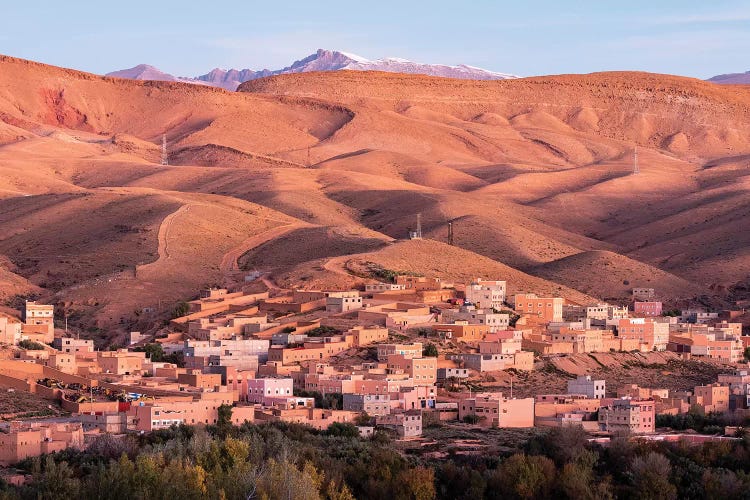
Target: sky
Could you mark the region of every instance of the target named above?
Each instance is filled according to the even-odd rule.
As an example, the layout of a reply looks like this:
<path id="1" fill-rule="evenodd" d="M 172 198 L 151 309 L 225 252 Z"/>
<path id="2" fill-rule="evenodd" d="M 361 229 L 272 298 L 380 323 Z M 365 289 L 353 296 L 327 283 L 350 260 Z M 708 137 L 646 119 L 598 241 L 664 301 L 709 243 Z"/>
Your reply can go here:
<path id="1" fill-rule="evenodd" d="M 367 58 L 400 57 L 423 63 L 465 64 L 523 76 L 615 70 L 638 70 L 706 78 L 717 74 L 750 71 L 750 1 L 632 0 L 627 2 L 558 0 L 548 1 L 463 0 L 339 1 L 289 1 L 219 0 L 196 2 L 188 0 L 60 1 L 38 0 L 34 2 L 7 1 L 0 9 L 0 53 L 101 74 L 145 63 L 177 76 L 197 76 L 215 68 L 279 69 L 322 48 L 355 53 Z"/>

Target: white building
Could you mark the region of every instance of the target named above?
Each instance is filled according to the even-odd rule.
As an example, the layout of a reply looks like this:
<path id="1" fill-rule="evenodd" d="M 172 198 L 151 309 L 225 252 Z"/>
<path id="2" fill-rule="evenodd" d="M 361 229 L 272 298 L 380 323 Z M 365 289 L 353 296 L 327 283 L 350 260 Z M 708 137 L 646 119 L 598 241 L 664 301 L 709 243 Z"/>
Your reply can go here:
<path id="1" fill-rule="evenodd" d="M 510 321 L 510 315 L 502 313 L 494 313 L 490 310 L 482 309 L 477 309 L 473 306 L 464 306 L 457 310 L 448 310 L 444 311 L 443 316 L 444 321 L 452 323 L 459 321 L 465 321 L 469 324 L 474 324 L 487 325 L 491 333 L 508 330 Z"/>
<path id="2" fill-rule="evenodd" d="M 478 310 L 482 308 L 489 309 L 494 308 L 498 309 L 502 308 L 506 297 L 506 281 L 489 281 L 478 278 L 465 288 L 465 295 L 467 302 L 473 303 Z"/>
<path id="3" fill-rule="evenodd" d="M 606 389 L 606 385 L 604 380 L 594 380 L 588 375 L 583 376 L 578 376 L 577 379 L 568 381 L 568 394 L 584 395 L 590 399 L 601 399 L 605 397 Z"/>

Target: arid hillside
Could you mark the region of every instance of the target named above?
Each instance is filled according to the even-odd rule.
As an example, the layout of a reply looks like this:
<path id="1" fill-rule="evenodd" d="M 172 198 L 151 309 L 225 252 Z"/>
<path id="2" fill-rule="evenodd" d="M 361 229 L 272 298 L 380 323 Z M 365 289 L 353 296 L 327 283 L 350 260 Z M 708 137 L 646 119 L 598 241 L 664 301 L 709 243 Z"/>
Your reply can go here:
<path id="1" fill-rule="evenodd" d="M 463 279 L 476 275 L 508 279 L 513 290 L 558 293 L 577 303 L 603 298 L 625 300 L 632 286 L 653 286 L 670 300 L 712 295 L 719 302 L 750 277 L 750 200 L 750 89 L 663 75 L 628 73 L 559 76 L 502 81 L 471 81 L 371 72 L 335 72 L 286 75 L 244 83 L 238 93 L 180 83 L 119 80 L 0 56 L 0 296 L 34 293 L 90 315 L 100 327 L 118 325 L 139 310 L 192 297 L 200 286 L 240 284 L 245 270 L 258 270 L 287 287 L 345 287 L 362 280 L 356 267 L 367 261 L 393 269 Z M 420 213 L 425 242 L 400 242 L 414 226 Z M 168 165 L 161 164 L 161 137 L 166 136 Z M 447 245 L 447 223 L 453 222 L 455 248 Z M 633 175 L 635 147 L 640 172 Z"/>

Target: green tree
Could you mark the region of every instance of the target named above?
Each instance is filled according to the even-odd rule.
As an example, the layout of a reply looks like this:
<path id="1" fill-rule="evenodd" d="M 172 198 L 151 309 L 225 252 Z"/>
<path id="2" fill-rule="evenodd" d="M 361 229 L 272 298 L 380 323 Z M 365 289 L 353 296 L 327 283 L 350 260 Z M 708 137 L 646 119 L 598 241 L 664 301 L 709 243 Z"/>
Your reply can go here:
<path id="1" fill-rule="evenodd" d="M 417 500 L 431 500 L 436 497 L 434 469 L 422 467 L 416 467 L 401 472 L 396 479 L 396 483 L 401 491 L 399 497 Z"/>
<path id="2" fill-rule="evenodd" d="M 52 457 L 48 455 L 43 459 L 36 459 L 34 464 L 30 489 L 35 497 L 47 500 L 65 500 L 78 497 L 80 489 L 80 483 L 74 476 L 74 472 L 65 460 L 57 464 Z"/>
<path id="3" fill-rule="evenodd" d="M 308 463 L 304 466 L 301 472 L 294 464 L 288 461 L 278 461 L 271 459 L 266 463 L 263 473 L 258 481 L 259 497 L 271 500 L 285 500 L 289 499 L 302 500 L 319 500 L 322 477 L 315 467 Z"/>
<path id="4" fill-rule="evenodd" d="M 634 493 L 637 498 L 644 500 L 677 499 L 677 492 L 675 486 L 670 483 L 670 476 L 672 469 L 670 461 L 663 455 L 657 452 L 650 452 L 645 455 L 635 457 L 632 462 L 630 468 L 630 473 L 632 478 Z"/>
<path id="5" fill-rule="evenodd" d="M 359 432 L 358 428 L 354 425 L 350 423 L 334 422 L 326 429 L 326 434 L 332 436 L 339 436 L 343 437 L 354 438 L 359 436 Z"/>
<path id="6" fill-rule="evenodd" d="M 589 500 L 608 499 L 612 498 L 612 493 L 608 481 L 595 480 L 595 476 L 594 467 L 597 463 L 598 455 L 594 452 L 586 450 L 580 453 L 576 460 L 565 464 L 561 470 L 558 482 L 562 493 L 568 498 L 572 500 Z"/>
<path id="7" fill-rule="evenodd" d="M 147 344 L 142 347 L 138 347 L 133 350 L 139 352 L 145 352 L 147 356 L 151 361 L 156 362 L 160 362 L 164 361 L 165 357 L 162 345 L 158 343 L 151 343 Z"/>
<path id="8" fill-rule="evenodd" d="M 427 344 L 423 350 L 423 357 L 438 357 L 439 353 L 438 349 L 434 344 L 430 343 L 428 344 Z"/>
<path id="9" fill-rule="evenodd" d="M 500 491 L 506 498 L 529 499 L 549 498 L 555 481 L 556 471 L 555 465 L 549 458 L 541 456 L 529 456 L 522 454 L 514 454 L 502 463 L 499 469 L 499 481 Z"/>
<path id="10" fill-rule="evenodd" d="M 224 439 L 231 431 L 233 427 L 232 418 L 232 405 L 223 404 L 218 407 L 217 412 L 218 412 L 217 425 L 216 425 L 218 434 Z"/>
<path id="11" fill-rule="evenodd" d="M 176 305 L 172 313 L 172 319 L 177 318 L 185 316 L 189 313 L 189 307 L 188 303 L 184 301 L 179 301 Z"/>
<path id="12" fill-rule="evenodd" d="M 24 339 L 18 342 L 18 346 L 26 350 L 43 350 L 46 348 L 43 344 L 29 340 L 30 339 Z"/>

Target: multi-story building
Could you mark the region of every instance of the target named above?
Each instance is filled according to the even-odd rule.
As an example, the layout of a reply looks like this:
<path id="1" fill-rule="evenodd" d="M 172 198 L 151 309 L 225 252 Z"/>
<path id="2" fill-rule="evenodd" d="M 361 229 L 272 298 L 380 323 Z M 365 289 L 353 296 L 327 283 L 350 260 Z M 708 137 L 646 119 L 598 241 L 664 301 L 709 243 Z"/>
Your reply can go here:
<path id="1" fill-rule="evenodd" d="M 423 386 L 434 385 L 437 380 L 437 358 L 430 357 L 424 358 L 408 358 L 399 354 L 394 354 L 387 357 L 387 365 L 388 373 L 393 374 L 404 374 L 413 379 L 415 386 Z"/>
<path id="2" fill-rule="evenodd" d="M 405 330 L 415 325 L 426 324 L 434 321 L 435 315 L 430 311 L 430 307 L 423 304 L 418 304 L 398 302 L 373 305 L 358 310 L 357 315 L 357 319 L 362 323 L 378 325 L 399 330 Z"/>
<path id="3" fill-rule="evenodd" d="M 480 324 L 470 324 L 465 321 L 461 321 L 451 324 L 437 324 L 432 327 L 435 334 L 440 338 L 453 340 L 463 342 L 477 342 L 482 340 L 489 331 L 489 326 Z"/>
<path id="4" fill-rule="evenodd" d="M 573 346 L 572 353 L 582 353 L 603 352 L 603 330 L 590 330 L 592 329 L 579 330 L 568 328 L 561 328 L 558 333 L 551 334 L 551 342 L 570 342 Z"/>
<path id="5" fill-rule="evenodd" d="M 21 322 L 12 317 L 0 313 L 0 344 L 15 345 L 21 340 L 22 330 L 22 326 Z"/>
<path id="6" fill-rule="evenodd" d="M 387 341 L 389 333 L 387 328 L 372 327 L 356 326 L 347 332 L 347 335 L 352 335 L 353 339 L 353 343 L 355 347 L 361 347 L 370 345 L 374 343 Z"/>
<path id="7" fill-rule="evenodd" d="M 575 395 L 583 395 L 591 399 L 601 399 L 606 397 L 606 384 L 605 380 L 595 380 L 589 375 L 582 375 L 573 380 L 568 380 L 568 394 Z"/>
<path id="8" fill-rule="evenodd" d="M 326 298 L 326 312 L 333 313 L 343 313 L 362 308 L 363 301 L 358 291 L 348 291 L 346 292 L 329 292 Z"/>
<path id="9" fill-rule="evenodd" d="M 50 305 L 38 304 L 33 301 L 26 301 L 21 315 L 23 336 L 33 341 L 47 343 L 51 343 L 54 338 L 54 306 Z"/>
<path id="10" fill-rule="evenodd" d="M 145 353 L 141 352 L 134 352 L 123 349 L 115 351 L 103 351 L 97 352 L 97 362 L 102 372 L 106 374 L 121 375 L 133 375 L 140 374 L 145 360 Z"/>
<path id="11" fill-rule="evenodd" d="M 405 284 L 387 283 L 381 283 L 369 284 L 365 284 L 365 291 L 368 293 L 377 293 L 389 291 L 396 291 L 405 290 Z"/>
<path id="12" fill-rule="evenodd" d="M 730 389 L 728 386 L 716 384 L 704 386 L 695 386 L 693 396 L 690 397 L 690 403 L 698 405 L 702 407 L 706 413 L 722 413 L 729 410 L 729 401 Z"/>
<path id="13" fill-rule="evenodd" d="M 458 414 L 460 421 L 470 415 L 478 416 L 478 424 L 484 427 L 498 427 L 502 428 L 519 427 L 534 427 L 534 398 L 513 399 L 504 397 L 502 393 L 488 393 L 460 399 L 458 407 Z"/>
<path id="14" fill-rule="evenodd" d="M 633 288 L 632 293 L 634 300 L 650 301 L 655 298 L 655 290 L 652 288 Z"/>
<path id="15" fill-rule="evenodd" d="M 466 301 L 472 304 L 478 309 L 501 309 L 505 300 L 506 294 L 506 281 L 494 281 L 484 280 L 478 278 L 473 282 L 466 286 L 465 293 Z"/>
<path id="16" fill-rule="evenodd" d="M 386 361 L 391 354 L 398 354 L 408 358 L 421 357 L 423 352 L 423 344 L 419 342 L 415 343 L 409 344 L 384 344 L 378 345 L 377 357 L 379 361 Z"/>
<path id="17" fill-rule="evenodd" d="M 631 318 L 619 320 L 617 328 L 618 332 L 618 337 L 622 339 L 636 339 L 647 346 L 651 350 L 664 351 L 669 341 L 669 324 L 656 321 L 650 318 Z"/>
<path id="18" fill-rule="evenodd" d="M 469 373 L 467 368 L 448 367 L 444 368 L 437 368 L 437 377 L 438 381 L 443 381 L 448 380 L 453 378 L 458 379 L 465 379 L 469 377 Z"/>
<path id="19" fill-rule="evenodd" d="M 58 350 L 64 353 L 89 352 L 94 352 L 94 345 L 93 340 L 81 339 L 76 339 L 68 337 L 55 338 L 53 342 L 53 347 Z"/>
<path id="20" fill-rule="evenodd" d="M 653 433 L 655 429 L 655 402 L 652 400 L 635 400 L 628 398 L 616 399 L 610 404 L 600 408 L 598 417 L 599 425 L 599 430 L 607 432 L 640 434 Z"/>
<path id="21" fill-rule="evenodd" d="M 345 393 L 343 396 L 343 405 L 341 409 L 351 411 L 364 412 L 372 416 L 379 416 L 391 414 L 391 401 L 390 394 L 351 394 Z"/>
<path id="22" fill-rule="evenodd" d="M 618 306 L 607 304 L 598 304 L 585 307 L 584 317 L 589 319 L 602 321 L 627 318 L 628 316 L 628 310 L 626 306 Z"/>
<path id="23" fill-rule="evenodd" d="M 431 278 L 415 276 L 399 275 L 396 278 L 396 284 L 403 286 L 405 290 L 440 290 L 442 287 L 442 280 L 439 278 Z"/>
<path id="24" fill-rule="evenodd" d="M 293 396 L 293 380 L 290 378 L 254 378 L 252 379 L 245 379 L 246 391 L 246 401 L 254 403 L 268 404 L 268 400 L 275 398 Z"/>
<path id="25" fill-rule="evenodd" d="M 634 304 L 634 314 L 638 316 L 649 317 L 656 317 L 661 316 L 662 312 L 662 302 L 654 301 L 635 301 Z"/>
<path id="26" fill-rule="evenodd" d="M 492 310 L 475 308 L 472 306 L 463 306 L 458 310 L 449 309 L 443 312 L 443 320 L 447 323 L 452 323 L 464 322 L 474 325 L 483 325 L 487 326 L 490 333 L 507 330 L 509 328 L 510 318 L 509 314 L 492 312 Z"/>
<path id="27" fill-rule="evenodd" d="M 507 369 L 514 369 L 526 371 L 533 370 L 533 360 L 534 356 L 533 352 L 527 351 L 519 351 L 517 352 L 508 354 L 476 353 L 467 353 L 454 355 L 450 355 L 450 359 L 463 362 L 464 367 L 481 372 L 506 370 Z"/>
<path id="28" fill-rule="evenodd" d="M 515 294 L 515 312 L 520 315 L 527 315 L 539 318 L 546 322 L 563 322 L 563 312 L 564 298 L 540 297 L 534 294 Z"/>
<path id="29" fill-rule="evenodd" d="M 84 443 L 84 436 L 82 427 L 80 423 L 53 423 L 41 422 L 37 423 L 19 422 L 12 422 L 7 433 L 0 433 L 0 466 L 6 466 L 14 464 L 26 458 L 57 452 L 69 448 L 82 448 Z"/>
<path id="30" fill-rule="evenodd" d="M 592 399 L 576 395 L 536 395 L 535 400 L 535 426 L 562 427 L 568 425 L 577 425 L 592 430 L 598 430 L 598 423 L 596 419 L 596 412 L 600 409 L 601 399 Z"/>
<path id="31" fill-rule="evenodd" d="M 394 430 L 400 438 L 404 438 L 417 437 L 422 435 L 422 410 L 408 410 L 401 412 L 388 414 L 376 417 L 376 426 L 387 428 Z"/>

